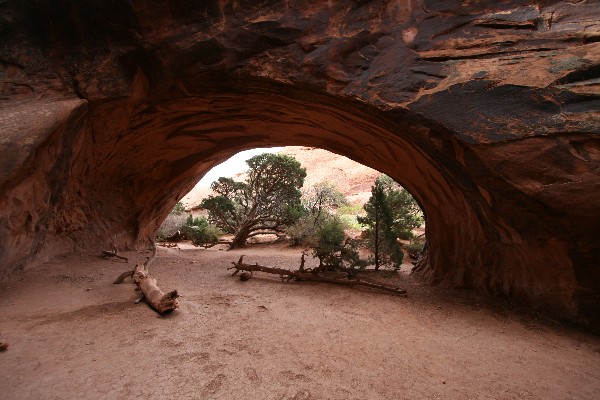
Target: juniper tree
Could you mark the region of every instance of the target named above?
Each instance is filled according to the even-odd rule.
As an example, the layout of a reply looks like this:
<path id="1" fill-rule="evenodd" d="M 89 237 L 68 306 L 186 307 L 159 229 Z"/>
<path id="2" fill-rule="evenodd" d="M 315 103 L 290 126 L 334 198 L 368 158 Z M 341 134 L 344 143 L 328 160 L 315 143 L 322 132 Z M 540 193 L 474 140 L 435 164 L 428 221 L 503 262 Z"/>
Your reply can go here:
<path id="1" fill-rule="evenodd" d="M 391 266 L 395 269 L 399 268 L 402 262 L 403 254 L 393 229 L 393 224 L 394 220 L 392 211 L 389 204 L 389 200 L 385 190 L 385 183 L 382 177 L 378 177 L 372 187 L 371 196 L 368 201 L 363 207 L 366 213 L 365 217 L 358 217 L 358 222 L 367 226 L 366 232 L 367 236 L 367 245 L 372 250 L 374 255 L 373 260 L 376 271 L 382 266 Z"/>
<path id="2" fill-rule="evenodd" d="M 208 220 L 226 232 L 235 234 L 230 249 L 244 246 L 248 238 L 265 233 L 282 233 L 286 227 L 296 222 L 302 214 L 301 191 L 306 174 L 305 170 L 297 160 L 290 156 L 270 153 L 265 153 L 251 158 L 246 161 L 249 167 L 246 180 L 242 183 L 229 178 L 220 178 L 211 185 L 212 190 L 216 193 L 203 200 L 200 206 L 208 210 Z"/>

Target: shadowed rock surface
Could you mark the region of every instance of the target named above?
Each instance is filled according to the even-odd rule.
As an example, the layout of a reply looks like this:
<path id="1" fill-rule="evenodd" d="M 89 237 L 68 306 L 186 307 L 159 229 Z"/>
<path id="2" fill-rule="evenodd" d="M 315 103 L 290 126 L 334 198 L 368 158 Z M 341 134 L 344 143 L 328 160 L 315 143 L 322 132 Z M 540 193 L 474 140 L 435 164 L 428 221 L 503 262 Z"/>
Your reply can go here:
<path id="1" fill-rule="evenodd" d="M 171 208 L 211 167 L 242 149 L 260 146 L 304 145 L 318 147 L 339 153 L 392 176 L 415 195 L 427 215 L 429 257 L 419 270 L 422 278 L 437 284 L 471 287 L 514 298 L 559 316 L 600 326 L 600 145 L 600 5 L 591 1 L 515 1 L 499 4 L 492 1 L 234 1 L 23 1 L 0 4 L 0 167 L 0 275 L 64 250 L 105 248 L 112 239 L 122 248 L 141 247 Z"/>

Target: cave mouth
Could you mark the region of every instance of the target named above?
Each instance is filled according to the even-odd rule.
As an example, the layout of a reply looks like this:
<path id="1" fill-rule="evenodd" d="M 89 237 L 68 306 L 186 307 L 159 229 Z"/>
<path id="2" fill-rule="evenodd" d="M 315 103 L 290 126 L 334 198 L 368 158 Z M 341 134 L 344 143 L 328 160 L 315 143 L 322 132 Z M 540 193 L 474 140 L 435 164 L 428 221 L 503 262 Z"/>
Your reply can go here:
<path id="1" fill-rule="evenodd" d="M 178 142 L 195 141 L 194 146 L 190 146 L 187 153 L 169 166 L 181 172 L 175 179 L 185 176 L 187 188 L 193 187 L 198 178 L 209 172 L 211 167 L 241 151 L 251 149 L 255 146 L 265 147 L 294 145 L 318 148 L 346 157 L 392 177 L 410 193 L 420 193 L 414 196 L 424 211 L 423 201 L 436 201 L 454 190 L 445 181 L 446 177 L 438 172 L 421 149 L 372 121 L 368 113 L 357 113 L 346 106 L 319 103 L 312 101 L 301 101 L 296 97 L 292 99 L 270 93 L 266 96 L 253 93 L 248 100 L 241 101 L 235 98 L 226 99 L 226 105 L 220 106 L 214 99 L 200 100 L 209 104 L 211 116 L 208 120 L 195 111 L 187 111 L 186 119 L 177 111 L 162 103 L 161 108 L 168 110 L 159 117 L 166 119 L 159 125 L 169 127 L 162 132 L 165 141 L 178 150 L 184 147 Z M 156 218 L 149 221 L 150 226 L 155 225 L 154 229 L 158 229 L 157 221 L 162 221 L 174 204 L 183 197 L 182 191 L 168 191 L 163 188 L 162 193 L 168 197 L 168 202 L 161 197 L 153 208 L 160 211 Z M 204 138 L 203 145 L 215 143 L 214 152 L 210 153 L 198 145 L 197 136 Z M 445 203 L 450 207 L 464 204 L 464 202 L 448 199 Z M 233 148 L 225 148 L 222 144 L 228 142 L 234 144 Z M 209 140 L 207 133 L 222 137 Z M 217 110 L 226 117 L 220 119 L 215 115 Z M 214 159 L 209 168 L 205 166 L 206 160 Z M 162 147 L 162 158 L 169 150 Z M 138 238 L 151 237 L 149 233 L 145 235 L 139 234 Z M 177 167 L 182 162 L 190 168 Z M 202 170 L 198 176 L 194 175 L 200 166 Z M 411 164 L 415 160 L 420 160 L 420 165 Z M 172 182 L 166 181 L 165 186 L 171 187 Z M 219 96 L 219 101 L 225 100 L 224 96 Z M 190 102 L 198 102 L 197 97 Z M 176 120 L 175 127 L 170 123 Z"/>
<path id="2" fill-rule="evenodd" d="M 490 293 L 513 297 L 534 305 L 551 307 L 561 314 L 573 314 L 573 275 L 567 266 L 570 262 L 562 247 L 542 245 L 538 240 L 530 244 L 519 232 L 522 228 L 545 227 L 521 213 L 508 213 L 530 205 L 505 190 L 506 184 L 498 180 L 492 183 L 500 190 L 487 189 L 494 176 L 470 149 L 443 127 L 403 110 L 383 111 L 359 102 L 317 92 L 253 80 L 227 87 L 202 88 L 189 95 L 166 99 L 143 97 L 139 99 L 90 104 L 91 128 L 95 137 L 96 163 L 100 168 L 90 175 L 86 191 L 87 203 L 100 204 L 92 210 L 96 219 L 107 222 L 105 230 L 120 240 L 123 247 L 139 247 L 155 234 L 161 222 L 178 200 L 194 186 L 198 179 L 216 165 L 240 151 L 256 147 L 301 146 L 317 147 L 344 156 L 388 175 L 412 193 L 427 217 L 427 253 L 419 278 L 435 284 L 480 288 Z M 480 181 L 474 172 L 485 177 Z M 120 191 L 113 190 L 116 182 Z"/>
<path id="3" fill-rule="evenodd" d="M 33 170 L 46 171 L 50 177 L 40 174 L 13 187 L 7 198 L 23 197 L 23 193 L 47 190 L 49 197 L 37 203 L 39 196 L 32 195 L 31 206 L 12 208 L 14 221 L 31 219 L 31 230 L 24 231 L 13 224 L 6 230 L 12 244 L 2 256 L 14 265 L 28 261 L 24 256 L 48 254 L 68 246 L 81 249 L 103 246 L 111 240 L 123 249 L 144 247 L 174 205 L 214 166 L 242 150 L 258 147 L 307 146 L 324 149 L 351 159 L 388 175 L 411 193 L 427 216 L 427 254 L 419 278 L 435 284 L 478 288 L 490 293 L 509 296 L 564 316 L 577 315 L 574 297 L 576 284 L 567 248 L 540 239 L 550 235 L 544 217 L 520 211 L 533 205 L 509 190 L 506 182 L 496 179 L 488 166 L 466 145 L 441 126 L 402 109 L 383 111 L 360 102 L 318 92 L 257 81 L 248 81 L 231 86 L 197 88 L 194 92 L 167 97 L 153 97 L 139 81 L 131 97 L 118 100 L 85 102 L 72 100 L 50 103 L 48 107 L 63 107 L 57 127 L 37 154 L 59 154 L 54 165 L 39 156 L 30 160 Z M 525 231 L 536 238 L 531 241 L 524 235 Z"/>
<path id="4" fill-rule="evenodd" d="M 358 244 L 366 250 L 367 246 L 364 237 L 367 227 L 359 222 L 359 217 L 366 217 L 365 205 L 372 200 L 372 191 L 377 180 L 383 178 L 384 174 L 340 155 L 322 149 L 311 147 L 286 146 L 280 147 L 255 148 L 239 152 L 222 163 L 214 167 L 200 179 L 193 189 L 180 199 L 176 205 L 162 222 L 156 236 L 156 240 L 167 245 L 183 240 L 189 240 L 196 246 L 211 247 L 216 245 L 214 233 L 220 231 L 222 235 L 219 239 L 220 244 L 225 244 L 235 232 L 231 231 L 231 226 L 213 214 L 212 219 L 209 211 L 201 206 L 203 200 L 219 194 L 211 189 L 221 177 L 248 184 L 249 168 L 248 162 L 250 158 L 267 153 L 289 156 L 296 160 L 307 173 L 300 191 L 305 219 L 316 206 L 320 215 L 322 211 L 342 224 L 347 239 L 358 239 Z M 393 223 L 390 227 L 405 254 L 404 264 L 409 260 L 416 261 L 424 248 L 426 240 L 426 222 L 424 213 L 410 192 L 394 181 L 390 181 L 385 178 L 384 183 Z M 280 244 L 284 240 L 291 244 L 302 239 L 308 233 L 303 225 L 308 221 L 300 216 L 299 220 L 271 230 L 266 228 L 265 224 L 257 224 L 261 227 L 247 239 L 246 244 Z M 196 237 L 190 225 L 204 226 L 208 222 L 209 229 L 202 235 Z M 297 232 L 298 236 L 290 236 L 290 232 Z"/>

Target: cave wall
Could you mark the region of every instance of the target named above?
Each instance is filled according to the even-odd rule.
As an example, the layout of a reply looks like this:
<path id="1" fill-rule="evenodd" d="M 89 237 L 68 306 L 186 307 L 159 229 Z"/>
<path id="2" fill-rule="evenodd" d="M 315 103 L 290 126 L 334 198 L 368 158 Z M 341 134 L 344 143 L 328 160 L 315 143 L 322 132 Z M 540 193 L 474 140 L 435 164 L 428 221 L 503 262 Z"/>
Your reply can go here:
<path id="1" fill-rule="evenodd" d="M 412 191 L 428 217 L 428 263 L 421 276 L 433 283 L 477 288 L 516 299 L 572 320 L 599 325 L 600 281 L 600 7 L 596 2 L 530 1 L 252 1 L 25 1 L 0 3 L 0 276 L 61 251 L 106 247 L 111 239 L 124 248 L 142 247 L 170 209 L 212 166 L 241 150 L 257 146 L 310 145 L 336 152 L 389 174 Z"/>

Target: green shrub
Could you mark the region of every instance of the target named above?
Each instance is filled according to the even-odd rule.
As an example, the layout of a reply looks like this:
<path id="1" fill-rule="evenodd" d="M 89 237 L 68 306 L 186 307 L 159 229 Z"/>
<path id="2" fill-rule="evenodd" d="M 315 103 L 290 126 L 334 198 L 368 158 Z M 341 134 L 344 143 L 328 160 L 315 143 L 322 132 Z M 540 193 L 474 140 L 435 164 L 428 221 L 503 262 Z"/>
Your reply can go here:
<path id="1" fill-rule="evenodd" d="M 290 239 L 293 245 L 307 245 L 313 240 L 312 236 L 313 236 L 315 232 L 316 222 L 316 217 L 312 214 L 307 214 L 300 218 L 297 222 L 290 226 L 286 229 L 286 233 Z"/>
<path id="2" fill-rule="evenodd" d="M 197 217 L 195 218 L 190 214 L 187 218 L 182 228 L 182 232 L 185 237 L 192 241 L 192 244 L 196 246 L 202 246 L 217 243 L 220 236 L 224 233 L 217 227 L 208 223 L 205 217 Z"/>
<path id="3" fill-rule="evenodd" d="M 405 245 L 405 247 L 411 258 L 416 259 L 418 258 L 424 247 L 425 243 L 425 238 L 421 236 L 417 237 L 415 237 L 410 240 L 409 244 Z"/>
<path id="4" fill-rule="evenodd" d="M 351 204 L 347 204 L 338 208 L 338 215 L 353 215 L 355 216 L 361 213 L 362 213 L 362 206 L 358 204 L 353 205 Z"/>
<path id="5" fill-rule="evenodd" d="M 319 265 L 338 266 L 341 260 L 338 253 L 340 252 L 345 238 L 344 228 L 339 218 L 331 217 L 325 220 L 317 230 L 312 246 L 313 255 L 321 260 Z"/>
<path id="6" fill-rule="evenodd" d="M 361 205 L 346 205 L 341 207 L 337 210 L 337 214 L 342 221 L 345 225 L 346 229 L 358 231 L 362 230 L 362 225 L 358 222 L 357 217 L 364 212 Z"/>
<path id="7" fill-rule="evenodd" d="M 364 268 L 367 264 L 366 260 L 360 259 L 358 252 L 358 241 L 346 238 L 345 234 L 346 224 L 337 216 L 324 211 L 317 219 L 313 214 L 306 215 L 295 224 L 288 228 L 286 232 L 294 244 L 302 245 L 311 250 L 312 256 L 319 259 L 320 265 L 330 268 L 344 267 L 345 268 Z"/>

